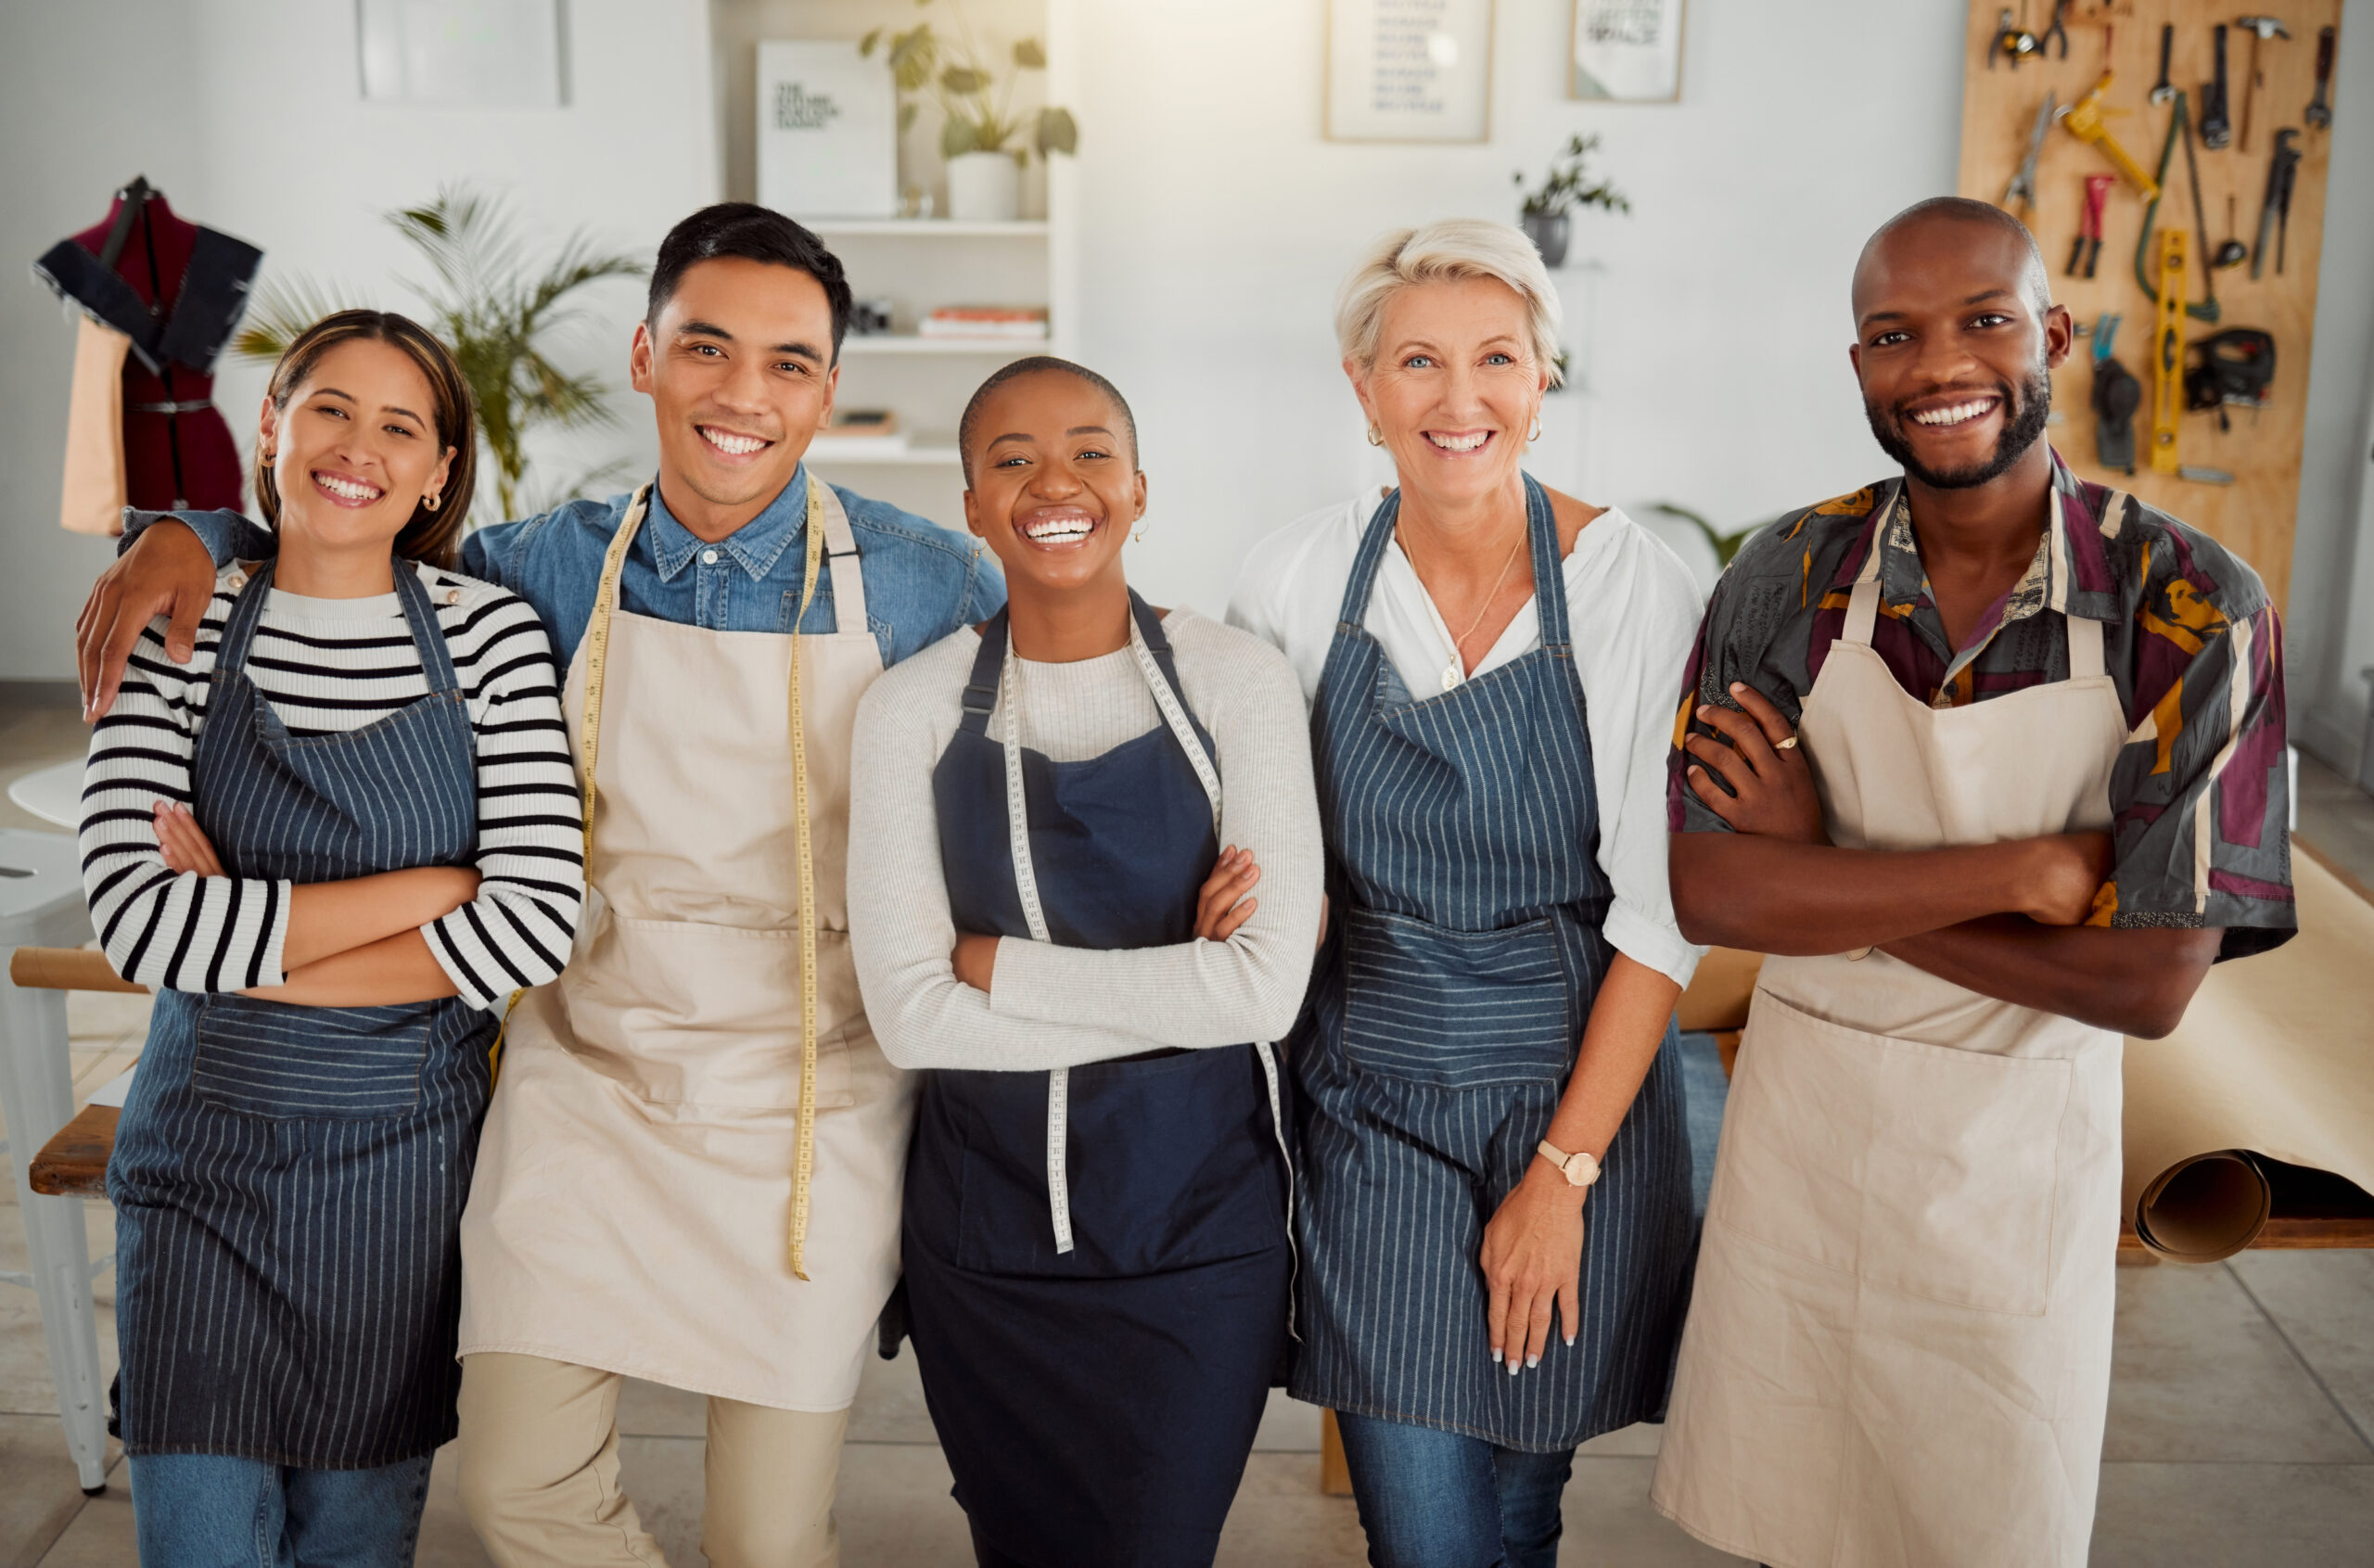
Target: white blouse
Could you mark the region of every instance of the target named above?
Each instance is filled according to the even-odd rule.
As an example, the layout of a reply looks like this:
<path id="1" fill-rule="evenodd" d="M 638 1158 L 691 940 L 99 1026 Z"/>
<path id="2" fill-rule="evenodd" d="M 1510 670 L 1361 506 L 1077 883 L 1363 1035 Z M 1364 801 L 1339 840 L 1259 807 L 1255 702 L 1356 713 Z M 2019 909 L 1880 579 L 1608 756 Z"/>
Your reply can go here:
<path id="1" fill-rule="evenodd" d="M 1666 765 L 1685 668 L 1703 606 L 1691 573 L 1671 550 L 1617 508 L 1610 508 L 1582 529 L 1564 565 L 1571 639 L 1586 699 L 1599 817 L 1599 860 L 1615 894 L 1604 931 L 1615 950 L 1686 987 L 1704 950 L 1682 937 L 1673 916 L 1667 876 Z M 1257 544 L 1242 569 L 1226 618 L 1283 649 L 1299 679 L 1307 704 L 1317 692 L 1361 538 L 1385 491 L 1372 490 L 1281 529 Z M 1387 546 L 1364 621 L 1412 696 L 1421 700 L 1445 690 L 1446 669 L 1459 661 L 1454 639 L 1397 541 Z M 1528 600 L 1469 677 L 1482 674 L 1541 646 L 1538 607 Z"/>

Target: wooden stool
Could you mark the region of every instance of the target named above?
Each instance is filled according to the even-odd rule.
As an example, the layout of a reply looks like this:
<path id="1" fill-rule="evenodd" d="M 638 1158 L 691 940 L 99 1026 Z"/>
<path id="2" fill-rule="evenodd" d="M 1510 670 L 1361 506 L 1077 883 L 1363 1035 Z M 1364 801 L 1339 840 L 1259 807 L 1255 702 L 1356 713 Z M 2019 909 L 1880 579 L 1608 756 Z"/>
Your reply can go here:
<path id="1" fill-rule="evenodd" d="M 40 1148 L 30 1163 L 29 1179 L 33 1192 L 45 1195 L 104 1199 L 106 1169 L 132 1070 L 108 1084 Z M 82 949 L 18 948 L 10 957 L 9 978 L 20 988 L 147 994 L 147 988 L 118 977 L 102 952 Z"/>

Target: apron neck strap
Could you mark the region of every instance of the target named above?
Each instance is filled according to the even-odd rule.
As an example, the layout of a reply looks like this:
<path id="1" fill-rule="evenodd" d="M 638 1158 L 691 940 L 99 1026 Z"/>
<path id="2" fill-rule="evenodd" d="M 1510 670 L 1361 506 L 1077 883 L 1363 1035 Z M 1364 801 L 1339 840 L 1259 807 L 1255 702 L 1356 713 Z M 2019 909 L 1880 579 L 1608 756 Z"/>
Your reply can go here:
<path id="1" fill-rule="evenodd" d="M 1003 606 L 981 627 L 981 642 L 962 697 L 963 714 L 959 728 L 976 735 L 986 735 L 988 719 L 995 708 L 1008 638 L 1009 612 Z"/>
<path id="2" fill-rule="evenodd" d="M 1370 520 L 1355 559 L 1339 612 L 1339 631 L 1357 631 L 1364 621 L 1372 587 L 1386 548 L 1393 537 L 1400 506 L 1400 491 L 1397 488 L 1386 492 Z"/>
<path id="3" fill-rule="evenodd" d="M 1553 510 L 1545 489 L 1528 474 L 1521 475 L 1526 495 L 1526 522 L 1541 639 L 1545 648 L 1564 648 L 1570 638 L 1561 556 Z M 1358 631 L 1364 621 L 1373 585 L 1398 522 L 1401 495 L 1398 489 L 1386 493 L 1368 525 L 1348 580 L 1339 616 L 1340 631 Z"/>
<path id="4" fill-rule="evenodd" d="M 398 556 L 393 561 L 396 591 L 421 660 L 428 687 L 433 694 L 448 695 L 459 692 L 460 684 L 443 633 L 438 624 L 433 605 L 427 589 L 421 582 L 415 562 Z"/>
<path id="5" fill-rule="evenodd" d="M 812 529 L 821 527 L 825 543 L 826 567 L 834 596 L 836 631 L 871 632 L 864 587 L 858 549 L 847 513 L 836 491 L 809 472 L 808 525 Z"/>
<path id="6" fill-rule="evenodd" d="M 1874 629 L 1881 595 L 1882 530 L 1887 526 L 1883 513 L 1882 520 L 1873 530 L 1866 561 L 1852 588 L 1844 624 L 1837 639 L 1840 644 L 1869 647 Z"/>
<path id="7" fill-rule="evenodd" d="M 275 562 L 268 560 L 258 566 L 249 576 L 233 605 L 217 648 L 215 669 L 219 674 L 240 674 L 248 657 L 274 572 Z"/>
<path id="8" fill-rule="evenodd" d="M 2053 538 L 2053 608 L 2062 611 L 2072 680 L 2101 679 L 2105 672 L 2102 622 L 2069 612 L 2066 596 L 2074 585 L 2071 580 L 2074 553 L 2066 542 L 2066 514 L 2061 493 L 2056 487 L 2050 502 L 2050 529 Z M 2108 519 L 2124 518 L 2129 497 L 2124 492 L 2109 491 L 2102 516 Z"/>
<path id="9" fill-rule="evenodd" d="M 416 563 L 407 557 L 392 556 L 393 589 L 420 659 L 428 689 L 432 695 L 447 695 L 460 691 L 458 676 L 427 591 L 419 580 Z M 217 649 L 216 670 L 227 674 L 243 674 L 268 598 L 277 562 L 265 561 L 250 575 L 235 602 Z"/>
<path id="10" fill-rule="evenodd" d="M 1566 599 L 1564 591 L 1563 566 L 1554 515 L 1546 490 L 1528 474 L 1522 475 L 1527 499 L 1527 521 L 1535 584 L 1535 596 L 1540 639 L 1546 650 L 1563 650 L 1570 641 Z"/>

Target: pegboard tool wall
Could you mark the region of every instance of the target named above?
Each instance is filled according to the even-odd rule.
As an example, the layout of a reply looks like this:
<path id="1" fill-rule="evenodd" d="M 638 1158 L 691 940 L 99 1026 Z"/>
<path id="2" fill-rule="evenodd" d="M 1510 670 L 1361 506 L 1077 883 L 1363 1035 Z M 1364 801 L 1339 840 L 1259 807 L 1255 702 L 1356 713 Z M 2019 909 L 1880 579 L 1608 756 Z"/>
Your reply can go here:
<path id="1" fill-rule="evenodd" d="M 2135 260 L 2147 204 L 2122 180 L 2106 201 L 2096 277 L 2063 274 L 2082 222 L 2087 174 L 2115 172 L 2105 153 L 2057 124 L 2049 131 L 2036 169 L 2034 210 L 2014 206 L 2043 249 L 2055 299 L 2089 330 L 2104 312 L 2120 314 L 2114 355 L 2141 380 L 2144 399 L 2134 418 L 2137 472 L 2108 472 L 2097 462 L 2090 337 L 2080 338 L 2054 380 L 2055 423 L 2048 437 L 2081 476 L 2126 490 L 2231 547 L 2258 571 L 2279 607 L 2289 590 L 2331 134 L 2310 127 L 2303 113 L 2314 96 L 2318 30 L 2340 24 L 2341 0 L 2278 0 L 2254 8 L 2225 0 L 2070 0 L 2064 15 L 2069 57 L 1987 60 L 2005 9 L 2016 24 L 2041 34 L 2053 19 L 2050 0 L 1969 0 L 1959 194 L 1999 204 L 2026 154 L 2035 116 L 2048 91 L 2065 108 L 2089 91 L 2107 65 L 2114 78 L 2103 102 L 2111 134 L 2149 173 L 2157 172 L 2174 106 L 2148 102 L 2158 78 L 2161 27 L 2175 26 L 2169 83 L 2188 95 L 2211 254 L 2229 236 L 2254 244 L 2278 129 L 2297 129 L 2300 154 L 2281 274 L 2276 274 L 2273 237 L 2261 278 L 2246 264 L 2214 274 L 2220 320 L 2185 322 L 2188 343 L 2235 325 L 2263 328 L 2276 340 L 2277 370 L 2265 409 L 2227 408 L 2232 428 L 2221 432 L 2216 410 L 2182 414 L 2178 445 L 2183 465 L 2231 472 L 2231 485 L 2199 482 L 2151 471 L 2154 303 L 2136 279 Z M 2204 87 L 2214 79 L 2213 27 L 2227 24 L 2228 108 L 2235 137 L 2224 150 L 2209 151 L 2199 139 Z M 2233 24 L 2244 14 L 2278 18 L 2291 33 L 2258 45 L 2263 80 L 2252 108 L 2251 149 L 2240 150 L 2245 97 L 2250 94 L 2252 32 Z M 2181 144 L 2171 160 L 2156 223 L 2193 230 L 2194 215 Z M 2335 114 L 2374 111 L 2365 84 L 2334 80 L 2329 97 Z M 2195 255 L 2190 300 L 2199 301 L 2208 254 Z"/>

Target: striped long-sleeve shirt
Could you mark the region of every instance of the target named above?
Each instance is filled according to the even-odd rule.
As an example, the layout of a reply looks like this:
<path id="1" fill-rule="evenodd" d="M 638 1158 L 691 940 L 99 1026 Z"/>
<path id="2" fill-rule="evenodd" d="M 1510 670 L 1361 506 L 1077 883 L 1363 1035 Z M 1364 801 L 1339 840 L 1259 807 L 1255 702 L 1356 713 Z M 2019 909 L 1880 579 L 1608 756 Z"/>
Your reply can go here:
<path id="1" fill-rule="evenodd" d="M 549 641 L 532 607 L 510 592 L 452 571 L 418 567 L 466 701 L 476 748 L 478 897 L 420 929 L 432 953 L 470 1005 L 491 1009 L 513 989 L 553 980 L 569 955 L 583 895 L 581 815 Z M 86 768 L 81 847 L 86 891 L 102 944 L 119 974 L 154 988 L 232 990 L 281 984 L 290 887 L 287 881 L 172 873 L 163 863 L 152 820 L 157 802 L 191 800 L 193 756 L 206 720 L 217 646 L 246 571 L 236 565 L 222 572 L 188 664 L 173 664 L 163 652 L 161 619 L 145 633 L 131 658 L 121 695 L 95 730 Z M 262 614 L 245 671 L 295 737 L 358 731 L 428 695 L 428 682 L 396 594 L 340 601 L 303 597 L 274 589 Z"/>

